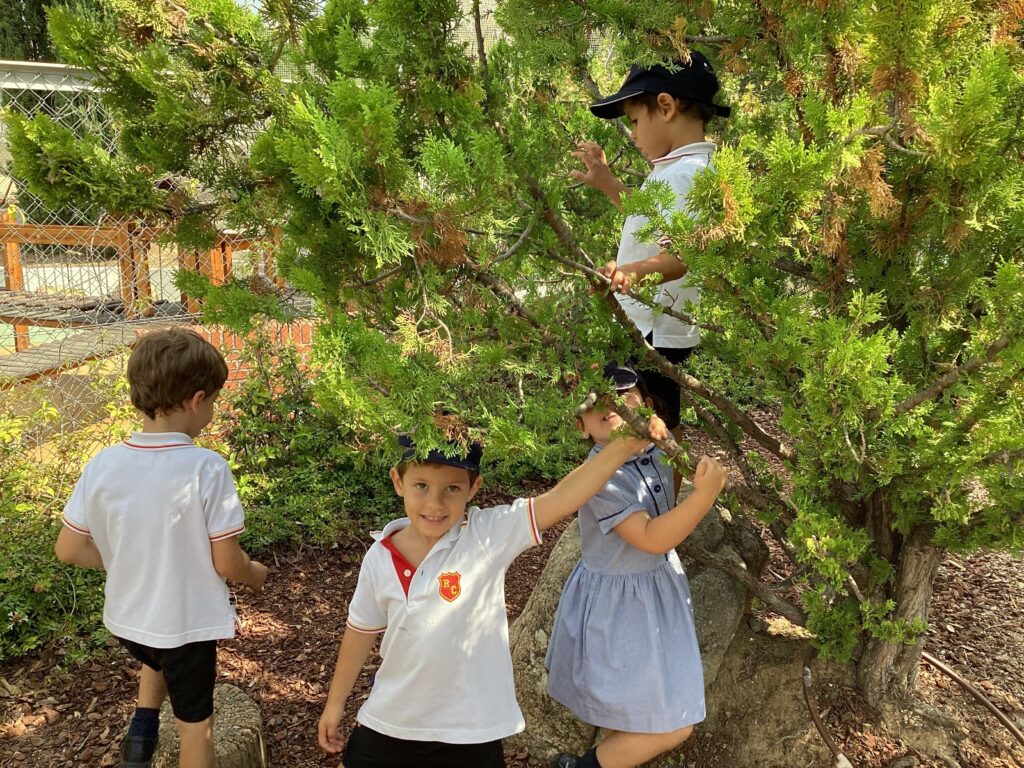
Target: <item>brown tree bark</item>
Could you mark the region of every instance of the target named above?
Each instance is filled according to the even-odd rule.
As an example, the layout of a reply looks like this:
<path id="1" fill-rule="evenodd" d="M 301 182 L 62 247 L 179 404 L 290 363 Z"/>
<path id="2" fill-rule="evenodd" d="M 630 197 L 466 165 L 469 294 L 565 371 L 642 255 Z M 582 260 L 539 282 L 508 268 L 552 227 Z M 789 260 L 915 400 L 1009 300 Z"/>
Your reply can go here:
<path id="1" fill-rule="evenodd" d="M 933 526 L 918 526 L 901 543 L 889 538 L 888 545 L 900 554 L 893 562 L 897 569 L 897 579 L 888 596 L 896 602 L 895 618 L 909 621 L 918 618 L 927 622 L 935 577 L 944 551 L 933 544 Z M 876 707 L 885 699 L 905 699 L 916 694 L 920 657 L 924 641 L 923 637 L 914 644 L 895 643 L 869 638 L 857 665 L 858 684 L 868 703 Z"/>

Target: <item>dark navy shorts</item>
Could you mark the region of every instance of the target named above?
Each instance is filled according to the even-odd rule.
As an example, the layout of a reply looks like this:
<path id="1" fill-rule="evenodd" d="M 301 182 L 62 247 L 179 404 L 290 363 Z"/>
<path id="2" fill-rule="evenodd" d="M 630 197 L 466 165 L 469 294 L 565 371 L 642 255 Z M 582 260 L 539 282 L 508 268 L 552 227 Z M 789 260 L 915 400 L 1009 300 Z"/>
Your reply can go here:
<path id="1" fill-rule="evenodd" d="M 674 380 L 655 370 L 644 369 L 640 371 L 649 393 L 654 401 L 654 409 L 663 420 L 670 431 L 680 425 L 680 410 L 681 406 L 680 385 Z M 671 363 L 678 365 L 685 361 L 693 352 L 696 347 L 686 348 L 667 348 L 657 347 L 656 350 Z"/>
<path id="2" fill-rule="evenodd" d="M 362 725 L 357 725 L 349 738 L 341 760 L 345 768 L 506 768 L 501 740 L 477 744 L 452 744 L 436 742 L 403 740 L 382 734 Z"/>
<path id="3" fill-rule="evenodd" d="M 121 638 L 117 638 L 133 657 L 152 669 L 163 673 L 173 713 L 176 719 L 186 723 L 200 723 L 213 715 L 213 695 L 216 676 L 216 656 L 217 642 L 213 640 L 191 643 L 172 649 L 154 648 Z"/>

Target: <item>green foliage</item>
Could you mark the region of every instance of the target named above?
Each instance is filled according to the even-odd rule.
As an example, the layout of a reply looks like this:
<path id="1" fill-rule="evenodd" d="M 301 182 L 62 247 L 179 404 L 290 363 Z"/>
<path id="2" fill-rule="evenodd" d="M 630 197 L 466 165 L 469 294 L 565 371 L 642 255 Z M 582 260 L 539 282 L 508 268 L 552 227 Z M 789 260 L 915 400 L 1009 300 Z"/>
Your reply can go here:
<path id="1" fill-rule="evenodd" d="M 54 52 L 47 32 L 46 11 L 52 0 L 7 0 L 0 8 L 0 59 L 6 60 L 45 61 L 53 61 Z"/>
<path id="2" fill-rule="evenodd" d="M 241 364 L 248 369 L 248 376 L 226 395 L 214 429 L 221 425 L 217 447 L 227 454 L 246 513 L 246 529 L 242 544 L 250 551 L 259 551 L 275 544 L 311 543 L 326 546 L 366 539 L 366 534 L 395 516 L 400 506 L 387 473 L 392 463 L 368 461 L 365 455 L 347 446 L 346 428 L 315 403 L 309 375 L 293 347 L 271 343 L 267 336 L 258 332 L 250 337 L 242 353 Z"/>
<path id="3" fill-rule="evenodd" d="M 181 225 L 181 237 L 229 224 L 257 233 L 279 224 L 284 235 L 279 267 L 294 285 L 315 295 L 327 316 L 316 343 L 314 399 L 336 421 L 342 440 L 382 467 L 397 430 L 412 430 L 424 451 L 450 437 L 487 436 L 498 476 L 520 477 L 531 467 L 564 468 L 578 451 L 569 420 L 573 385 L 594 386 L 593 364 L 638 351 L 601 302 L 551 254 L 602 263 L 615 255 L 622 218 L 599 194 L 566 181 L 576 141 L 598 140 L 622 179 L 642 178 L 650 169 L 614 125 L 588 116 L 593 84 L 605 94 L 617 87 L 629 63 L 663 61 L 688 52 L 687 34 L 723 42 L 701 46 L 714 62 L 734 117 L 708 126 L 720 147 L 712 170 L 695 177 L 686 215 L 665 214 L 665 194 L 655 186 L 626 199 L 627 209 L 649 215 L 646 237 L 668 236 L 702 296 L 697 315 L 706 326 L 696 367 L 726 400 L 781 409 L 781 438 L 793 452 L 754 461 L 754 490 L 790 495 L 763 515 L 785 509 L 788 538 L 808 576 L 806 608 L 822 652 L 848 658 L 858 642 L 912 640 L 921 627 L 899 622 L 901 554 L 911 532 L 926 532 L 935 546 L 1022 548 L 1024 345 L 1024 161 L 1024 68 L 1020 18 L 1007 6 L 980 7 L 953 1 L 736 4 L 503 0 L 495 13 L 505 36 L 486 50 L 486 70 L 472 44 L 472 23 L 458 2 L 332 0 L 295 35 L 305 4 L 279 2 L 267 23 L 223 0 L 191 3 L 186 17 L 134 0 L 107 0 L 108 17 L 52 13 L 51 33 L 67 60 L 92 68 L 122 126 L 120 153 L 109 160 L 35 124 L 16 148 L 18 168 L 37 185 L 70 188 L 97 204 L 119 192 L 103 188 L 120 173 L 186 176 L 213 195 L 213 207 L 196 206 L 192 193 L 139 196 L 140 206 Z M 224 290 L 224 318 L 267 309 Z M 849 573 L 867 573 L 863 608 L 844 592 Z M 279 52 L 297 68 L 288 83 L 273 73 Z M 733 442 L 744 428 L 715 406 Z M 435 414 L 446 407 L 457 423 L 435 423 Z M 273 460 L 303 463 L 277 447 Z M 50 168 L 71 170 L 49 181 Z"/>
<path id="4" fill-rule="evenodd" d="M 86 461 L 96 449 L 95 435 L 88 431 L 68 432 L 58 429 L 59 415 L 43 396 L 28 395 L 18 399 L 21 411 L 36 403 L 24 416 L 14 411 L 15 398 L 8 399 L 0 413 L 0 526 L 5 531 L 0 540 L 0 661 L 10 660 L 53 640 L 60 643 L 63 655 L 71 660 L 101 645 L 107 636 L 101 624 L 103 597 L 103 574 L 98 571 L 69 567 L 58 562 L 52 551 L 60 528 L 63 507 Z M 123 380 L 97 378 L 91 382 L 91 396 L 106 404 L 107 415 L 116 426 L 129 411 Z M 115 435 L 104 433 L 103 438 L 116 439 Z"/>

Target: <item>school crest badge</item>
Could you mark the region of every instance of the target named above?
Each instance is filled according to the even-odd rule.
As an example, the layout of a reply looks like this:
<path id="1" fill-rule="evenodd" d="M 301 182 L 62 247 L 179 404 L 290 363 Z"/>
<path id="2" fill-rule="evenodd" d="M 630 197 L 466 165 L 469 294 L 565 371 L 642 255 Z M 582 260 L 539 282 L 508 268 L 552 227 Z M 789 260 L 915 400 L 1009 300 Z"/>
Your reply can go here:
<path id="1" fill-rule="evenodd" d="M 462 575 L 458 572 L 446 572 L 439 575 L 439 593 L 442 598 L 449 602 L 456 600 L 461 595 L 461 587 L 460 580 Z"/>

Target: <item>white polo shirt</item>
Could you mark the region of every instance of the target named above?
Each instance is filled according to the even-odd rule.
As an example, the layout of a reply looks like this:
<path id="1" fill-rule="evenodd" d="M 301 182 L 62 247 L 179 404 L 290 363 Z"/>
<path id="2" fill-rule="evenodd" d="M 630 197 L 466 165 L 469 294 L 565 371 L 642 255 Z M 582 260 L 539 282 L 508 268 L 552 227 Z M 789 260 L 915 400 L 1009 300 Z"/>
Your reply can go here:
<path id="1" fill-rule="evenodd" d="M 709 142 L 697 142 L 680 147 L 653 162 L 654 166 L 643 186 L 652 181 L 660 181 L 668 184 L 676 194 L 675 210 L 687 211 L 686 197 L 692 187 L 694 175 L 710 166 L 715 145 Z M 676 318 L 662 314 L 656 316 L 650 307 L 617 293 L 617 298 L 630 318 L 645 336 L 653 332 L 653 345 L 657 347 L 686 348 L 696 346 L 700 341 L 699 328 L 684 323 Z M 661 246 L 657 243 L 645 243 L 637 240 L 635 233 L 649 221 L 647 216 L 633 215 L 627 217 L 624 223 L 617 258 L 617 265 L 621 269 L 626 265 L 656 256 Z M 661 284 L 656 295 L 658 303 L 675 311 L 686 312 L 687 303 L 699 305 L 699 290 L 687 286 L 687 277 Z"/>
<path id="2" fill-rule="evenodd" d="M 415 570 L 390 543 L 390 536 L 410 524 L 408 517 L 390 522 L 365 555 L 348 613 L 347 627 L 360 632 L 384 632 L 380 652 L 382 659 L 370 695 L 357 714 L 358 722 L 385 735 L 408 740 L 474 744 L 500 739 L 524 730 L 525 724 L 515 696 L 504 591 L 504 577 L 509 564 L 524 550 L 541 542 L 531 499 L 518 499 L 511 505 L 468 510 L 466 520 L 452 527 Z"/>
<path id="3" fill-rule="evenodd" d="M 92 537 L 106 569 L 104 624 L 113 635 L 155 648 L 173 648 L 193 642 L 234 637 L 235 615 L 224 579 L 214 569 L 210 543 L 239 535 L 244 529 L 244 515 L 228 463 L 216 453 L 194 445 L 187 435 L 180 433 L 136 433 L 123 443 L 103 450 L 87 464 L 64 510 L 63 523 L 73 530 Z"/>

